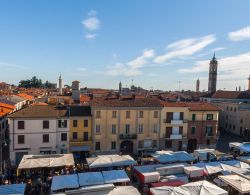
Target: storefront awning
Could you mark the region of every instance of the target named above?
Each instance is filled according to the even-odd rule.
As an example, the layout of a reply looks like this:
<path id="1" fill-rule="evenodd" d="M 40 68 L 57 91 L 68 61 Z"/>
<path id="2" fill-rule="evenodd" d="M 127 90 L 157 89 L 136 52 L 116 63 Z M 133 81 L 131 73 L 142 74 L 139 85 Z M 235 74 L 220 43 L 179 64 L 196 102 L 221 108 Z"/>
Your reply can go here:
<path id="1" fill-rule="evenodd" d="M 91 150 L 90 146 L 72 146 L 71 149 L 72 152 L 76 152 L 85 151 L 90 151 Z"/>

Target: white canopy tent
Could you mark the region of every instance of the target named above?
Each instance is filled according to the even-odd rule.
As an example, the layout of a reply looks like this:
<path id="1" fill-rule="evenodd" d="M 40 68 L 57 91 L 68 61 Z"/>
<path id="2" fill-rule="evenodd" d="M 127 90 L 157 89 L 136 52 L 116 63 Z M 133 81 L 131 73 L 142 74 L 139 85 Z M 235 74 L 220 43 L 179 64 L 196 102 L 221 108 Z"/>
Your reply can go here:
<path id="1" fill-rule="evenodd" d="M 90 169 L 91 168 L 98 168 L 107 167 L 128 166 L 137 164 L 136 162 L 131 156 L 127 155 L 98 155 L 97 157 L 87 158 L 87 163 Z"/>
<path id="2" fill-rule="evenodd" d="M 107 194 L 109 195 L 140 195 L 140 193 L 135 187 L 131 186 L 117 186 L 117 187 L 112 190 L 112 191 Z"/>
<path id="3" fill-rule="evenodd" d="M 161 186 L 163 187 L 158 187 L 150 188 L 150 191 L 152 195 L 192 195 L 189 192 L 185 191 L 179 187 Z"/>
<path id="4" fill-rule="evenodd" d="M 26 169 L 43 168 L 62 167 L 67 166 L 73 166 L 74 164 L 74 159 L 72 154 L 56 154 L 52 155 L 24 155 L 18 167 L 18 169 Z"/>
<path id="5" fill-rule="evenodd" d="M 0 185 L 0 195 L 24 195 L 26 184 L 12 184 L 10 185 Z"/>
<path id="6" fill-rule="evenodd" d="M 202 168 L 195 166 L 186 166 L 185 168 L 184 166 L 184 171 L 186 175 L 190 178 L 198 177 L 202 177 L 204 174 L 204 168 Z"/>
<path id="7" fill-rule="evenodd" d="M 202 181 L 194 182 L 193 182 L 186 184 L 180 187 L 182 188 L 182 189 L 187 191 L 192 195 L 227 195 L 228 193 L 228 192 L 213 184 L 205 180 Z"/>
<path id="8" fill-rule="evenodd" d="M 71 174 L 73 175 L 68 175 L 54 176 L 52 179 L 51 191 L 55 191 L 65 189 L 71 189 L 78 188 L 79 186 L 78 179 L 78 175 L 76 174 Z"/>
<path id="9" fill-rule="evenodd" d="M 204 181 L 193 182 L 177 187 L 161 186 L 163 187 L 150 188 L 150 192 L 154 195 L 227 195 L 228 193 L 228 192 L 207 181 L 203 180 Z"/>
<path id="10" fill-rule="evenodd" d="M 237 175 L 228 175 L 226 176 L 219 176 L 218 178 L 241 193 L 250 193 L 250 180 L 247 179 L 241 176 Z"/>
<path id="11" fill-rule="evenodd" d="M 239 168 L 246 168 L 246 169 L 250 168 L 250 165 L 244 162 L 237 160 L 231 160 L 229 161 L 221 161 L 221 163 L 233 166 Z"/>
<path id="12" fill-rule="evenodd" d="M 79 181 L 79 185 L 82 186 L 99 185 L 104 184 L 104 181 L 103 176 L 101 172 L 87 172 L 83 173 L 78 173 Z"/>
<path id="13" fill-rule="evenodd" d="M 130 180 L 127 174 L 124 170 L 112 170 L 110 171 L 102 171 L 102 173 L 104 181 L 106 184 L 111 183 L 115 183 L 130 182 Z"/>
<path id="14" fill-rule="evenodd" d="M 169 151 L 158 151 L 153 154 L 152 153 L 152 157 L 156 160 L 161 163 L 165 163 L 182 162 L 187 162 L 195 160 L 193 156 L 190 154 L 184 151 L 173 152 Z"/>
<path id="15" fill-rule="evenodd" d="M 204 171 L 206 171 L 209 175 L 221 172 L 223 171 L 223 167 L 222 169 L 220 162 L 211 162 L 207 163 L 201 163 L 193 164 L 193 166 L 199 167 L 204 169 Z"/>

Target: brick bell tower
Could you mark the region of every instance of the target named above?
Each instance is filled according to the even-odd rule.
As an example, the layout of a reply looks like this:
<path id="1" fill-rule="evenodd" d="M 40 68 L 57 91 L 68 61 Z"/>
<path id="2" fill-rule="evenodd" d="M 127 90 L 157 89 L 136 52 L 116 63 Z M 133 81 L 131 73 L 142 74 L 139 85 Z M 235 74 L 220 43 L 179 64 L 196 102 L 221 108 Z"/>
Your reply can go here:
<path id="1" fill-rule="evenodd" d="M 209 70 L 209 76 L 208 87 L 208 91 L 211 95 L 212 94 L 216 92 L 217 76 L 217 67 L 218 63 L 214 52 L 214 55 L 212 59 L 211 61 L 210 59 Z"/>

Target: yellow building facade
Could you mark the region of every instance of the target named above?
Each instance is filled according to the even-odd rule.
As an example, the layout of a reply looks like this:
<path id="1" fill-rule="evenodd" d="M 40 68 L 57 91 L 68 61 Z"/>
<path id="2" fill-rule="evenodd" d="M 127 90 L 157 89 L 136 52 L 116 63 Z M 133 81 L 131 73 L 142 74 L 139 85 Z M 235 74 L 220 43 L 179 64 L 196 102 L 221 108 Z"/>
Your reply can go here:
<path id="1" fill-rule="evenodd" d="M 76 159 L 82 159 L 86 157 L 91 153 L 92 149 L 92 123 L 91 110 L 89 106 L 71 106 L 69 112 L 69 117 L 70 121 L 69 128 L 69 133 L 70 141 L 69 139 L 70 150 L 74 155 Z"/>

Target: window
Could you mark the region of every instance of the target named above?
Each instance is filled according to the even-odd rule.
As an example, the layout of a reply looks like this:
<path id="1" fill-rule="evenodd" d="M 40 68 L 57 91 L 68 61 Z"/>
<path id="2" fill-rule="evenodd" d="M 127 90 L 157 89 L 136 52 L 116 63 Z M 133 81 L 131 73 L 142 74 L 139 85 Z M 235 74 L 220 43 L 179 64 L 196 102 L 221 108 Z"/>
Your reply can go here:
<path id="1" fill-rule="evenodd" d="M 166 123 L 170 123 L 171 121 L 172 119 L 173 121 L 173 112 L 167 112 L 166 117 Z"/>
<path id="2" fill-rule="evenodd" d="M 18 144 L 24 144 L 25 142 L 25 136 L 23 135 L 18 135 Z"/>
<path id="3" fill-rule="evenodd" d="M 78 134 L 77 136 L 77 132 L 73 132 L 72 136 L 73 140 L 77 140 Z"/>
<path id="4" fill-rule="evenodd" d="M 207 139 L 207 145 L 210 145 L 210 141 L 211 140 Z"/>
<path id="5" fill-rule="evenodd" d="M 24 129 L 24 121 L 18 121 L 18 129 Z"/>
<path id="6" fill-rule="evenodd" d="M 73 127 L 77 127 L 77 123 L 78 121 L 77 120 L 73 120 Z"/>
<path id="7" fill-rule="evenodd" d="M 96 134 L 100 134 L 100 125 L 98 123 L 96 126 Z"/>
<path id="8" fill-rule="evenodd" d="M 112 124 L 112 134 L 116 134 L 116 125 L 114 124 Z"/>
<path id="9" fill-rule="evenodd" d="M 100 150 L 100 142 L 96 142 L 95 145 L 95 150 Z"/>
<path id="10" fill-rule="evenodd" d="M 231 123 L 229 126 L 229 129 L 231 129 Z"/>
<path id="11" fill-rule="evenodd" d="M 138 141 L 138 148 L 143 148 L 143 141 L 139 140 L 141 141 Z"/>
<path id="12" fill-rule="evenodd" d="M 172 146 L 172 141 L 170 140 L 166 140 L 165 143 L 165 148 L 171 148 Z"/>
<path id="13" fill-rule="evenodd" d="M 229 109 L 227 105 L 227 107 L 227 112 Z"/>
<path id="14" fill-rule="evenodd" d="M 192 121 L 195 121 L 196 119 L 196 114 L 192 114 Z"/>
<path id="15" fill-rule="evenodd" d="M 184 113 L 182 112 L 180 112 L 180 120 L 183 120 L 184 116 Z"/>
<path id="16" fill-rule="evenodd" d="M 142 134 L 143 132 L 143 124 L 139 124 L 138 129 L 138 133 Z"/>
<path id="17" fill-rule="evenodd" d="M 61 141 L 67 141 L 67 133 L 61 133 Z"/>
<path id="18" fill-rule="evenodd" d="M 43 143 L 48 143 L 49 141 L 49 134 L 43 134 Z"/>
<path id="19" fill-rule="evenodd" d="M 236 112 L 236 106 L 234 109 L 234 112 Z"/>
<path id="20" fill-rule="evenodd" d="M 154 111 L 154 118 L 158 118 L 158 111 Z"/>
<path id="21" fill-rule="evenodd" d="M 152 146 L 153 148 L 157 147 L 157 140 L 153 140 L 152 142 Z"/>
<path id="22" fill-rule="evenodd" d="M 213 114 L 207 114 L 207 120 L 213 120 Z"/>
<path id="23" fill-rule="evenodd" d="M 88 120 L 84 120 L 84 127 L 88 127 Z"/>
<path id="24" fill-rule="evenodd" d="M 243 123 L 243 119 L 241 119 L 240 121 L 241 125 Z"/>
<path id="25" fill-rule="evenodd" d="M 43 129 L 49 129 L 49 121 L 47 120 L 45 121 L 44 119 L 43 124 Z"/>
<path id="26" fill-rule="evenodd" d="M 191 134 L 194 135 L 196 130 L 196 127 L 194 126 L 192 127 L 191 128 Z"/>
<path id="27" fill-rule="evenodd" d="M 96 111 L 96 118 L 101 118 L 101 111 Z"/>
<path id="28" fill-rule="evenodd" d="M 153 131 L 154 133 L 158 133 L 158 124 L 156 124 L 158 123 L 154 124 L 154 128 Z"/>
<path id="29" fill-rule="evenodd" d="M 130 111 L 126 111 L 126 118 L 130 118 Z"/>
<path id="30" fill-rule="evenodd" d="M 232 106 L 230 110 L 232 111 L 233 110 Z"/>
<path id="31" fill-rule="evenodd" d="M 117 111 L 112 111 L 112 118 L 116 118 L 117 116 Z"/>
<path id="32" fill-rule="evenodd" d="M 131 125 L 127 124 L 125 126 L 125 133 L 128 134 L 129 134 L 130 130 L 130 126 Z"/>
<path id="33" fill-rule="evenodd" d="M 143 111 L 140 111 L 139 114 L 139 118 L 143 118 Z"/>
<path id="34" fill-rule="evenodd" d="M 117 142 L 113 141 L 111 143 L 111 150 L 116 150 L 116 143 Z"/>
<path id="35" fill-rule="evenodd" d="M 58 120 L 58 128 L 67 128 L 67 120 Z"/>
<path id="36" fill-rule="evenodd" d="M 206 129 L 206 136 L 213 136 L 213 127 L 211 126 L 207 126 Z"/>
<path id="37" fill-rule="evenodd" d="M 228 120 L 228 115 L 226 115 L 226 120 Z"/>
<path id="38" fill-rule="evenodd" d="M 88 139 L 88 132 L 84 132 L 83 136 L 83 140 L 86 141 L 88 141 L 89 137 Z"/>

